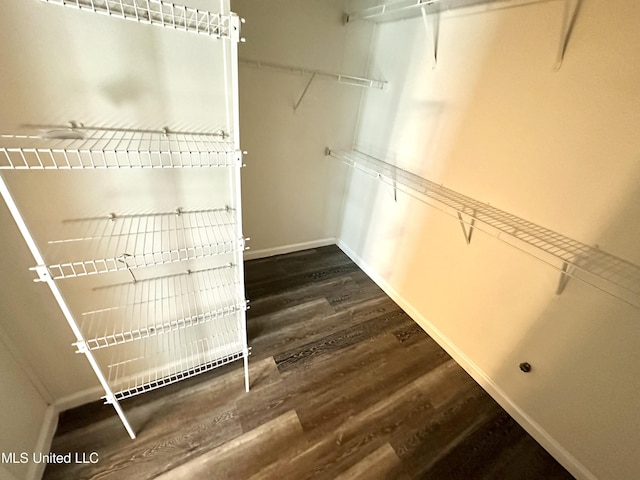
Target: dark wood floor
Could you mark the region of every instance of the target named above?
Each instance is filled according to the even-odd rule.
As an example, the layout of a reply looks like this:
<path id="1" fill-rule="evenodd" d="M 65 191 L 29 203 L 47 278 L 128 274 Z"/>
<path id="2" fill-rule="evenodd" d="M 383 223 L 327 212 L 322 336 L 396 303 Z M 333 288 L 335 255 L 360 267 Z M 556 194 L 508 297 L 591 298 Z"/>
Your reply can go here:
<path id="1" fill-rule="evenodd" d="M 99 452 L 98 464 L 48 465 L 44 479 L 306 479 L 571 479 L 570 475 L 492 400 L 454 361 L 335 246 L 247 262 L 246 269 L 247 294 L 251 300 L 248 327 L 252 356 L 250 360 L 251 392 L 244 393 L 242 368 L 239 362 L 122 403 L 139 436 L 131 442 L 111 408 L 97 403 L 63 413 L 53 445 L 53 452 Z"/>

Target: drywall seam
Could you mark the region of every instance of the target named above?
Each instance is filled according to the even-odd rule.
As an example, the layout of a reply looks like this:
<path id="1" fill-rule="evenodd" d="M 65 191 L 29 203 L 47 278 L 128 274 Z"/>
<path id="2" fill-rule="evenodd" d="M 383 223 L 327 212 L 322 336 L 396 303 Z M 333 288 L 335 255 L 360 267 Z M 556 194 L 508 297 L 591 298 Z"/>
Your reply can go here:
<path id="1" fill-rule="evenodd" d="M 49 453 L 56 430 L 58 422 L 59 412 L 55 405 L 49 405 L 45 413 L 45 417 L 42 424 L 34 452 L 44 454 Z M 30 480 L 38 480 L 42 478 L 46 464 L 47 463 L 31 463 L 28 470 L 27 477 Z"/>
<path id="2" fill-rule="evenodd" d="M 244 261 L 255 259 L 262 258 L 309 249 L 322 247 L 330 245 L 333 245 L 337 242 L 335 237 L 328 238 L 292 244 L 276 247 L 258 250 L 248 250 L 244 252 Z"/>
<path id="3" fill-rule="evenodd" d="M 524 411 L 481 369 L 437 328 L 407 301 L 381 276 L 374 270 L 342 240 L 338 238 L 336 242 L 337 246 L 348 256 L 395 302 L 463 368 L 484 389 L 537 441 L 560 463 L 573 475 L 580 480 L 598 480 L 594 475 Z"/>

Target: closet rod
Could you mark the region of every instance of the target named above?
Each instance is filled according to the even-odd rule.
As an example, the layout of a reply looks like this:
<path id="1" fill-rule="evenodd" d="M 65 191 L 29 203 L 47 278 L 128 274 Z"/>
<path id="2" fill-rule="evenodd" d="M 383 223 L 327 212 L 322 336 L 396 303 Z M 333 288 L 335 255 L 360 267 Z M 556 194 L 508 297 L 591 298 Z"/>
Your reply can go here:
<path id="1" fill-rule="evenodd" d="M 346 14 L 346 21 L 347 23 L 359 20 L 366 20 L 379 23 L 404 19 L 420 16 L 422 11 L 427 14 L 440 12 L 468 7 L 483 6 L 485 10 L 524 6 L 525 5 L 554 1 L 556 0 L 394 0 L 378 5 L 353 11 Z"/>
<path id="2" fill-rule="evenodd" d="M 301 75 L 309 75 L 315 78 L 323 78 L 337 81 L 341 83 L 359 87 L 383 89 L 387 86 L 388 82 L 381 80 L 376 80 L 368 78 L 343 74 L 303 68 L 299 67 L 284 65 L 276 63 L 245 59 L 240 59 L 240 63 L 257 68 L 263 68 L 286 73 Z"/>
<path id="3" fill-rule="evenodd" d="M 89 131 L 139 133 L 144 133 L 166 135 L 193 135 L 200 136 L 228 138 L 229 134 L 223 130 L 212 132 L 202 132 L 194 131 L 174 130 L 168 127 L 164 127 L 160 129 L 147 129 L 118 127 L 96 126 L 88 126 L 81 122 L 71 121 L 66 125 L 54 124 L 26 124 L 21 126 L 30 130 L 36 130 L 41 132 L 40 137 L 53 138 L 58 134 L 64 132 L 83 131 Z"/>

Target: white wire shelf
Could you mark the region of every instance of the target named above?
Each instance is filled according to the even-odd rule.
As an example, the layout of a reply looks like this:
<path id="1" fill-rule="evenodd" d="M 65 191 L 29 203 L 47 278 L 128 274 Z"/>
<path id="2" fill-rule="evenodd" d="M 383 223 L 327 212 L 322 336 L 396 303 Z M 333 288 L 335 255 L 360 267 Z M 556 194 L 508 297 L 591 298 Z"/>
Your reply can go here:
<path id="1" fill-rule="evenodd" d="M 384 89 L 388 82 L 382 80 L 378 80 L 362 77 L 324 71 L 303 68 L 294 66 L 283 65 L 277 63 L 246 59 L 239 59 L 240 63 L 248 66 L 260 69 L 262 68 L 266 69 L 290 74 L 314 76 L 316 78 L 323 78 L 336 81 L 340 83 L 361 87 L 370 88 Z"/>
<path id="2" fill-rule="evenodd" d="M 218 318 L 215 322 L 207 322 L 191 328 L 175 330 L 162 335 L 148 337 L 136 342 L 124 344 L 108 349 L 99 350 L 94 353 L 101 364 L 107 365 L 106 372 L 107 381 L 117 401 L 159 388 L 205 372 L 244 357 L 246 351 L 242 337 L 241 314 Z"/>
<path id="3" fill-rule="evenodd" d="M 240 153 L 235 149 L 232 141 L 227 141 L 227 135 L 223 133 L 202 133 L 143 130 L 103 128 L 99 127 L 60 127 L 45 131 L 42 135 L 0 135 L 2 143 L 0 147 L 0 169 L 11 170 L 63 170 L 88 169 L 156 168 L 228 167 L 240 164 Z"/>
<path id="4" fill-rule="evenodd" d="M 243 289 L 237 275 L 237 266 L 228 266 L 188 272 L 99 289 L 96 293 L 108 298 L 107 307 L 93 310 L 82 314 L 79 324 L 84 334 L 87 349 L 94 350 L 129 342 L 220 319 L 246 309 L 246 302 L 243 295 Z"/>
<path id="5" fill-rule="evenodd" d="M 444 212 L 457 218 L 468 227 L 481 229 L 513 246 L 533 255 L 554 267 L 562 270 L 563 274 L 577 278 L 640 309 L 640 266 L 575 240 L 437 184 L 407 171 L 358 151 L 342 151 L 327 149 L 327 154 L 358 170 L 373 176 L 392 187 L 397 188 L 434 207 L 444 206 Z M 469 219 L 464 221 L 463 215 Z M 432 201 L 438 202 L 435 206 Z"/>
<path id="6" fill-rule="evenodd" d="M 67 221 L 65 227 L 75 230 L 72 235 L 66 238 L 49 242 L 50 252 L 46 257 L 54 261 L 46 266 L 52 279 L 70 278 L 132 269 L 213 256 L 238 251 L 244 249 L 244 239 L 237 238 L 235 212 L 230 208 L 187 211 L 179 209 L 171 213 L 160 213 L 128 215 L 93 218 Z"/>
<path id="7" fill-rule="evenodd" d="M 350 12 L 346 16 L 346 21 L 351 22 L 359 20 L 366 20 L 379 23 L 401 20 L 416 17 L 423 14 L 439 13 L 444 11 L 477 6 L 483 6 L 487 9 L 496 9 L 514 6 L 520 6 L 551 1 L 553 0 L 390 0 L 374 6 L 364 8 Z"/>
<path id="8" fill-rule="evenodd" d="M 210 36 L 215 38 L 230 37 L 234 34 L 232 27 L 231 15 L 225 15 L 197 9 L 159 0 L 40 0 L 47 3 L 64 6 L 131 21 Z"/>

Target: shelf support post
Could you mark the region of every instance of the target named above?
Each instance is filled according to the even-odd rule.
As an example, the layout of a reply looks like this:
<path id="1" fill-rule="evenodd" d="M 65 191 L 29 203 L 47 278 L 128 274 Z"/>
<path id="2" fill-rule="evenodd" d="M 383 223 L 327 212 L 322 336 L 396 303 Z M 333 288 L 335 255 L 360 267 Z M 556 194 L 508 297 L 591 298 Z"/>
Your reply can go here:
<path id="1" fill-rule="evenodd" d="M 245 381 L 245 391 L 248 392 L 250 391 L 249 374 L 249 363 L 248 365 L 249 349 L 245 347 L 243 354 L 244 373 Z"/>
<path id="2" fill-rule="evenodd" d="M 556 61 L 555 70 L 559 70 L 562 64 L 575 24 L 583 0 L 565 0 L 565 4 L 561 35 Z"/>
<path id="3" fill-rule="evenodd" d="M 233 143 L 237 156 L 236 166 L 233 170 L 231 182 L 231 186 L 234 198 L 234 209 L 237 221 L 235 228 L 239 244 L 234 253 L 234 263 L 237 267 L 238 285 L 238 296 L 245 300 L 244 261 L 244 254 L 247 238 L 243 237 L 242 222 L 241 169 L 243 165 L 242 151 L 240 147 L 239 91 L 238 86 L 238 40 L 230 42 L 229 48 L 229 57 L 231 81 L 227 88 L 226 95 L 230 104 L 231 116 L 227 118 L 229 123 L 228 130 L 233 132 Z M 245 389 L 248 393 L 250 387 L 249 378 L 249 366 L 248 362 L 249 352 L 248 339 L 246 323 L 246 309 L 241 309 L 238 320 L 240 336 L 239 340 L 242 344 Z M 239 27 L 242 21 L 233 13 L 232 17 Z"/>
<path id="4" fill-rule="evenodd" d="M 132 439 L 136 437 L 135 433 L 127 420 L 102 371 L 91 351 L 87 348 L 85 339 L 75 319 L 55 281 L 47 269 L 44 259 L 20 212 L 2 175 L 0 175 L 0 193 L 6 204 L 37 265 L 36 270 L 39 280 L 47 284 L 60 308 L 77 341 L 78 348 L 87 358 L 106 394 L 105 398 L 110 399 L 127 432 Z"/>

